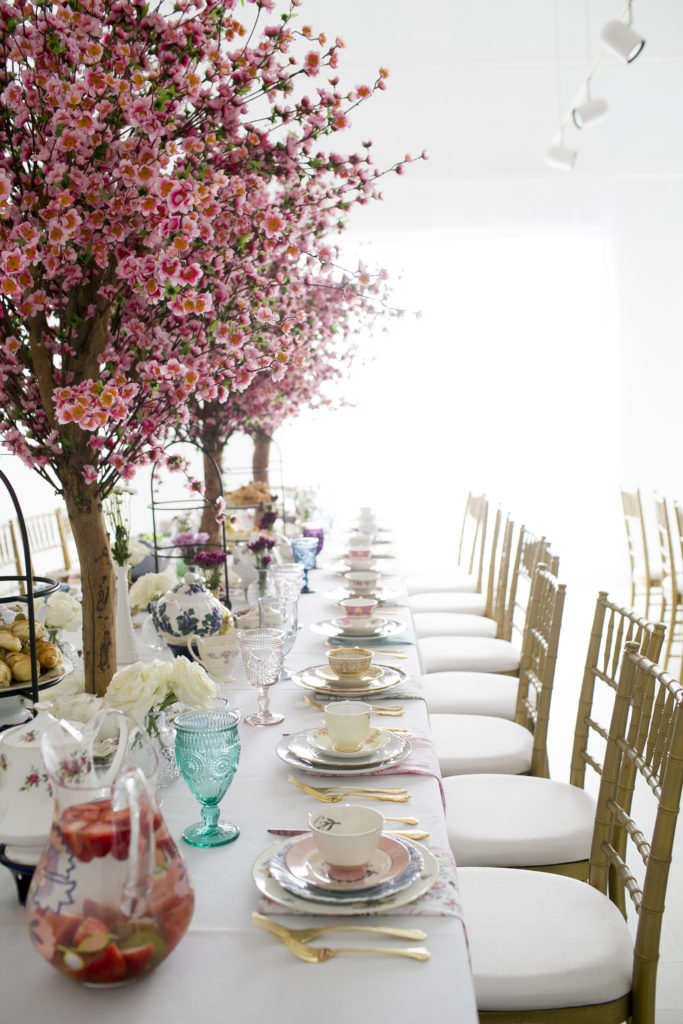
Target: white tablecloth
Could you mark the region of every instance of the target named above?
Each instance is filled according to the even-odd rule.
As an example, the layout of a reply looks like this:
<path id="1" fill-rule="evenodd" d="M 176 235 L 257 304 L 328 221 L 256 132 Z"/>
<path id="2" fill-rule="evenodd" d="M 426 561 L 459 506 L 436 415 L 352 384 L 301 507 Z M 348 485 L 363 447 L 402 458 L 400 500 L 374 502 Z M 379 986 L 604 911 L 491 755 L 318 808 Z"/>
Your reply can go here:
<path id="1" fill-rule="evenodd" d="M 234 844 L 212 850 L 192 848 L 179 839 L 184 826 L 199 818 L 198 807 L 181 779 L 163 791 L 162 812 L 188 866 L 196 890 L 196 908 L 191 927 L 174 952 L 147 979 L 105 992 L 83 988 L 55 972 L 31 947 L 11 874 L 0 868 L 0 955 L 2 1020 L 29 1023 L 94 1021 L 100 1024 L 156 1021 L 165 1024 L 217 1024 L 233 1018 L 241 1022 L 277 1020 L 283 1024 L 320 1017 L 327 1024 L 345 1024 L 356 1015 L 365 1020 L 412 1024 L 417 1020 L 452 1020 L 462 1024 L 476 1024 L 477 1018 L 463 925 L 457 916 L 392 916 L 389 923 L 424 928 L 432 960 L 426 963 L 381 956 L 342 956 L 315 966 L 296 960 L 278 940 L 254 927 L 249 920 L 260 899 L 251 879 L 251 865 L 259 853 L 274 840 L 265 830 L 270 827 L 303 828 L 314 801 L 286 782 L 289 769 L 273 752 L 282 734 L 314 725 L 321 715 L 302 700 L 303 691 L 290 683 L 271 689 L 271 706 L 287 716 L 281 725 L 258 729 L 240 726 L 242 755 L 235 779 L 221 805 L 221 816 L 238 824 L 242 833 Z M 407 786 L 412 796 L 408 803 L 371 803 L 389 815 L 419 817 L 419 828 L 431 833 L 426 845 L 448 846 L 438 783 L 431 777 L 397 774 L 377 784 Z M 309 630 L 310 623 L 336 614 L 323 593 L 339 582 L 332 573 L 317 569 L 310 576 L 317 593 L 300 598 L 300 635 L 287 663 L 300 668 L 324 661 L 324 640 Z M 416 735 L 428 734 L 425 704 L 416 699 L 404 701 L 405 715 L 398 719 L 378 718 L 376 724 L 404 726 Z M 331 945 L 402 945 L 400 941 L 359 933 L 330 933 L 316 942 Z M 246 714 L 256 707 L 256 693 L 237 681 L 222 691 Z M 310 917 L 278 916 L 277 920 L 295 927 L 322 921 Z M 416 671 L 417 661 L 414 646 L 395 647 L 409 657 L 399 664 Z M 381 923 L 377 917 L 353 919 L 358 923 Z"/>

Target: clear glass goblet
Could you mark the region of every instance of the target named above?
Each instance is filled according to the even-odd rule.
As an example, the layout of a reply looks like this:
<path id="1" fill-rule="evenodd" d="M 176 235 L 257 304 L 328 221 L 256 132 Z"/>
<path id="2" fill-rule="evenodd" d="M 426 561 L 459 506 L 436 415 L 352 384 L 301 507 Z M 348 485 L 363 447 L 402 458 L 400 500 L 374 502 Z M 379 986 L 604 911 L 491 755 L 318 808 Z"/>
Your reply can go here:
<path id="1" fill-rule="evenodd" d="M 292 551 L 295 561 L 299 562 L 304 566 L 303 586 L 300 593 L 315 593 L 308 585 L 308 571 L 316 567 L 316 558 L 318 546 L 318 540 L 314 537 L 300 537 L 292 540 Z"/>
<path id="2" fill-rule="evenodd" d="M 259 626 L 280 629 L 285 633 L 285 639 L 283 647 L 283 659 L 290 653 L 296 640 L 298 629 L 298 589 L 294 598 L 286 595 L 286 591 L 280 590 L 274 595 L 259 599 Z M 279 678 L 281 682 L 290 679 L 291 675 L 283 660 Z"/>
<path id="3" fill-rule="evenodd" d="M 219 804 L 232 781 L 240 757 L 240 741 L 237 727 L 240 719 L 239 710 L 213 708 L 206 710 L 192 710 L 183 712 L 176 717 L 174 727 L 176 732 L 175 745 L 176 756 L 180 771 L 192 793 L 201 805 L 201 822 L 188 826 L 182 833 L 184 840 L 193 846 L 208 847 L 224 845 L 235 840 L 239 834 L 239 828 L 231 822 L 219 821 Z"/>
<path id="4" fill-rule="evenodd" d="M 284 720 L 284 715 L 271 712 L 269 705 L 269 688 L 278 681 L 282 662 L 286 635 L 283 630 L 272 628 L 261 628 L 257 629 L 238 630 L 237 635 L 247 682 L 258 688 L 258 711 L 245 717 L 244 723 L 255 726 L 274 725 Z"/>

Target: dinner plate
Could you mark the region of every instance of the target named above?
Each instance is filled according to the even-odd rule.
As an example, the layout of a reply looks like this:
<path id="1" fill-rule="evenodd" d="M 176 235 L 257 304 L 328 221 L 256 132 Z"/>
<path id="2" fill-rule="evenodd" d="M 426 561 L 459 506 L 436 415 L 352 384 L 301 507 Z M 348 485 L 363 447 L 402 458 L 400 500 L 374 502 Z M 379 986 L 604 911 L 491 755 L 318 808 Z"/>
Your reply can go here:
<path id="1" fill-rule="evenodd" d="M 383 665 L 383 675 L 362 685 L 350 685 L 345 682 L 329 680 L 317 674 L 318 670 L 326 666 L 315 666 L 298 672 L 291 673 L 291 679 L 297 686 L 323 694 L 328 694 L 334 696 L 371 696 L 394 688 L 407 679 L 407 675 L 403 669 Z"/>
<path id="2" fill-rule="evenodd" d="M 286 890 L 270 875 L 270 868 L 273 858 L 281 848 L 292 841 L 289 839 L 273 845 L 262 852 L 252 865 L 252 878 L 259 892 L 281 906 L 310 915 L 329 916 L 354 916 L 381 913 L 410 904 L 429 890 L 439 877 L 438 862 L 427 848 L 413 840 L 401 839 L 409 848 L 414 847 L 423 857 L 423 867 L 417 878 L 403 890 L 371 899 L 367 894 L 349 902 L 340 899 L 332 903 L 307 899 Z"/>
<path id="3" fill-rule="evenodd" d="M 315 633 L 329 638 L 348 639 L 355 639 L 368 641 L 393 637 L 397 636 L 406 631 L 408 625 L 395 619 L 387 618 L 385 625 L 376 632 L 370 633 L 354 633 L 339 625 L 340 619 L 324 620 L 311 624 L 310 628 Z"/>
<path id="4" fill-rule="evenodd" d="M 74 666 L 70 660 L 62 655 L 62 664 L 50 670 L 41 673 L 38 677 L 38 689 L 41 690 L 55 685 L 63 679 L 72 671 Z M 20 692 L 26 693 L 32 689 L 32 684 L 30 679 L 27 681 L 16 681 L 5 687 L 0 688 L 0 697 Z"/>
<path id="5" fill-rule="evenodd" d="M 276 754 L 291 767 L 321 775 L 351 776 L 371 773 L 396 766 L 406 759 L 413 750 L 409 740 L 397 734 L 391 733 L 391 741 L 381 752 L 354 760 L 349 758 L 334 760 L 315 750 L 306 740 L 307 729 L 300 733 L 282 737 L 276 747 Z"/>
<path id="6" fill-rule="evenodd" d="M 341 675 L 337 673 L 329 666 L 322 666 L 314 671 L 320 678 L 337 685 L 353 687 L 366 684 L 383 677 L 385 670 L 382 666 L 375 666 L 371 665 L 367 671 L 362 673 Z"/>
<path id="7" fill-rule="evenodd" d="M 326 729 L 322 727 L 317 729 L 309 730 L 306 735 L 307 742 L 318 751 L 330 757 L 337 758 L 357 758 L 371 755 L 384 750 L 391 738 L 391 734 L 384 729 L 378 728 L 372 729 L 369 736 L 360 747 L 352 751 L 336 749 Z"/>
<path id="8" fill-rule="evenodd" d="M 306 900 L 339 905 L 356 902 L 359 898 L 376 900 L 385 898 L 408 887 L 420 874 L 424 866 L 424 860 L 420 851 L 400 840 L 387 835 L 382 835 L 377 849 L 367 868 L 365 877 L 359 880 L 344 882 L 331 878 L 326 865 L 311 836 L 303 836 L 284 845 L 271 859 L 270 874 L 285 890 Z"/>

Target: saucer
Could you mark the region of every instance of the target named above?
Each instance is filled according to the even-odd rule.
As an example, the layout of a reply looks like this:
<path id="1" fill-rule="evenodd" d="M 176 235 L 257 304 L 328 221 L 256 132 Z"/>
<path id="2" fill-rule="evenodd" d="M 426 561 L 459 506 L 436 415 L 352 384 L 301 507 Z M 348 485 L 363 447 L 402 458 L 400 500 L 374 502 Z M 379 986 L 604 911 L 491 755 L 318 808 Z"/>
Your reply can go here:
<path id="1" fill-rule="evenodd" d="M 382 669 L 382 675 L 363 683 L 349 683 L 344 680 L 327 677 L 322 674 L 324 670 L 328 669 L 328 665 L 318 665 L 291 674 L 294 684 L 303 688 L 323 695 L 328 694 L 336 696 L 354 696 L 377 694 L 397 686 L 408 678 L 407 673 L 401 668 L 386 665 L 377 667 Z"/>
<path id="2" fill-rule="evenodd" d="M 363 639 L 368 643 L 374 640 L 384 639 L 397 636 L 405 632 L 408 628 L 406 623 L 388 617 L 379 629 L 372 632 L 354 633 L 340 625 L 341 619 L 328 620 L 312 623 L 309 628 L 315 633 L 333 639 L 343 640 L 352 639 Z"/>
<path id="3" fill-rule="evenodd" d="M 346 616 L 332 620 L 332 624 L 340 629 L 343 635 L 353 636 L 372 635 L 377 635 L 385 626 L 388 620 L 380 616 L 374 616 L 370 617 L 366 620 L 359 617 Z"/>
<path id="4" fill-rule="evenodd" d="M 317 675 L 326 681 L 345 686 L 351 686 L 364 685 L 376 679 L 381 679 L 385 671 L 381 666 L 375 666 L 371 665 L 367 671 L 362 673 L 344 674 L 337 674 L 331 667 L 323 666 L 315 670 Z"/>
<path id="5" fill-rule="evenodd" d="M 410 741 L 404 737 L 390 732 L 390 740 L 384 748 L 374 753 L 356 755 L 352 757 L 341 757 L 336 753 L 323 753 L 310 744 L 308 740 L 309 730 L 303 730 L 290 736 L 283 736 L 275 748 L 277 756 L 292 767 L 322 775 L 348 776 L 372 773 L 395 766 L 405 760 L 412 752 Z"/>
<path id="6" fill-rule="evenodd" d="M 378 728 L 372 729 L 369 737 L 355 750 L 340 750 L 334 746 L 325 728 L 318 728 L 307 733 L 306 740 L 311 746 L 320 751 L 338 758 L 356 758 L 383 750 L 390 742 L 391 734 L 385 730 Z"/>
<path id="7" fill-rule="evenodd" d="M 411 862 L 411 855 L 404 844 L 386 835 L 381 835 L 378 846 L 366 868 L 363 878 L 347 881 L 341 881 L 330 876 L 328 866 L 316 846 L 313 837 L 309 835 L 292 844 L 285 853 L 283 859 L 285 867 L 294 878 L 307 885 L 326 890 L 342 892 L 359 892 L 376 887 L 394 879 L 405 871 Z M 405 881 L 405 888 L 414 879 L 415 873 L 411 872 Z M 421 863 L 417 869 L 421 870 Z"/>

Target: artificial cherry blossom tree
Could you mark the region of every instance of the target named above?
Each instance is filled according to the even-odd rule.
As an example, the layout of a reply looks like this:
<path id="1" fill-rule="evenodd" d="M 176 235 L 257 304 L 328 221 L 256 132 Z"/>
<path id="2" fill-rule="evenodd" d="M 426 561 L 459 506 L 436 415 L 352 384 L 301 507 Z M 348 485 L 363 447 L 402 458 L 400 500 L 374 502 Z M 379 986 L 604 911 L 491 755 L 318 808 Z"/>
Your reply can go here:
<path id="1" fill-rule="evenodd" d="M 82 573 L 86 687 L 103 693 L 115 668 L 114 575 L 101 503 L 121 477 L 129 479 L 144 460 L 159 457 L 167 434 L 188 420 L 190 401 L 222 402 L 251 382 L 256 374 L 288 362 L 292 350 L 291 333 L 282 330 L 276 304 L 277 281 L 265 282 L 261 269 L 277 254 L 299 260 L 296 237 L 319 238 L 351 203 L 377 197 L 377 175 L 368 152 L 343 158 L 321 154 L 319 138 L 344 128 L 350 108 L 384 85 L 384 71 L 374 84 L 342 95 L 333 76 L 310 97 L 300 85 L 336 68 L 341 43 L 291 26 L 296 0 L 276 24 L 259 27 L 259 19 L 274 6 L 271 0 L 173 0 L 0 0 L 0 416 L 0 439 L 64 496 L 78 551 Z M 250 30 L 240 21 L 250 6 L 257 25 Z"/>

